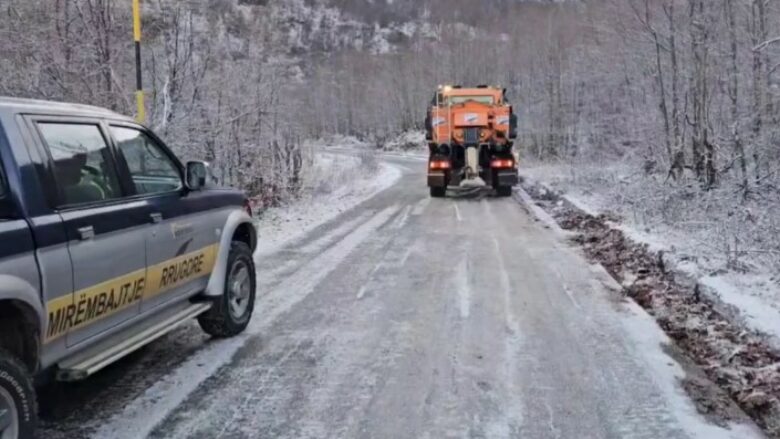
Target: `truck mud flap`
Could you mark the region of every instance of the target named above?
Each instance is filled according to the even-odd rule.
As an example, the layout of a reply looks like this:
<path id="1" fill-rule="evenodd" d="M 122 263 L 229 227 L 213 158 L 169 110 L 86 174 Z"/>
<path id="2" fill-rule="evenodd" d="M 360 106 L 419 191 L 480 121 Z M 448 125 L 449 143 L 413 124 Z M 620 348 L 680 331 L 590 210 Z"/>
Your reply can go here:
<path id="1" fill-rule="evenodd" d="M 494 182 L 494 186 L 514 186 L 518 184 L 519 180 L 518 175 L 516 171 L 500 171 L 496 173 Z"/>
<path id="2" fill-rule="evenodd" d="M 428 173 L 428 187 L 447 187 L 447 178 L 445 173 L 441 172 L 435 173 Z"/>

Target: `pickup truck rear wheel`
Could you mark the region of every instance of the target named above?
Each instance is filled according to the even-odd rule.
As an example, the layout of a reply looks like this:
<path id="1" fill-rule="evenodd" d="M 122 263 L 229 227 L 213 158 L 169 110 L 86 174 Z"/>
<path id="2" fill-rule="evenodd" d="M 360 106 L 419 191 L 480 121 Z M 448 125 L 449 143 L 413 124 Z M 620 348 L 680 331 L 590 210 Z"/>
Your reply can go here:
<path id="1" fill-rule="evenodd" d="M 0 350 L 0 439 L 29 439 L 34 437 L 37 421 L 37 406 L 36 397 L 31 378 L 25 367 L 17 360 L 4 350 Z"/>
<path id="2" fill-rule="evenodd" d="M 250 321 L 254 306 L 256 291 L 256 285 L 255 268 L 250 248 L 246 243 L 234 241 L 231 245 L 231 249 L 228 258 L 227 271 L 224 294 L 216 299 L 211 309 L 198 317 L 198 321 L 202 329 L 211 336 L 222 338 L 231 337 L 239 334 L 244 331 Z"/>
<path id="3" fill-rule="evenodd" d="M 430 196 L 434 198 L 440 198 L 445 197 L 446 193 L 446 188 L 444 187 L 430 187 Z"/>

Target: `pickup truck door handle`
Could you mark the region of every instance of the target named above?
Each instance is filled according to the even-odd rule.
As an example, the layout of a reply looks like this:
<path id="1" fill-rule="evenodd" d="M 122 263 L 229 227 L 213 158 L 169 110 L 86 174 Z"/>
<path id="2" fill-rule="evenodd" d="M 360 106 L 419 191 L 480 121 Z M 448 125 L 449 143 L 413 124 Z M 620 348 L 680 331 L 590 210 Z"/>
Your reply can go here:
<path id="1" fill-rule="evenodd" d="M 157 224 L 163 221 L 163 217 L 161 213 L 151 213 L 150 216 L 151 219 L 154 224 Z"/>
<path id="2" fill-rule="evenodd" d="M 87 226 L 76 229 L 78 232 L 81 240 L 89 240 L 94 238 L 95 236 L 95 232 L 93 226 Z"/>

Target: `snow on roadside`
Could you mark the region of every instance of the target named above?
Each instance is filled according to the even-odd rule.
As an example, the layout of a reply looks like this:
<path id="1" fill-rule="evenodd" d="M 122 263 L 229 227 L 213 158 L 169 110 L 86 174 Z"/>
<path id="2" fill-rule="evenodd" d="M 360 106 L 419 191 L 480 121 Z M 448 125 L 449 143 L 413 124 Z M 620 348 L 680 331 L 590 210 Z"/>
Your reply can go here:
<path id="1" fill-rule="evenodd" d="M 367 152 L 381 156 L 398 157 L 417 160 L 427 160 L 428 154 L 424 132 L 414 130 L 401 133 L 386 140 L 363 141 L 352 136 L 330 136 L 325 138 L 308 141 L 306 145 L 312 149 L 332 152 L 353 153 Z"/>
<path id="2" fill-rule="evenodd" d="M 335 147 L 342 148 L 365 148 L 369 146 L 369 144 L 353 136 L 335 135 L 331 135 L 323 138 L 309 140 L 305 142 L 305 145 L 316 150 Z"/>
<path id="3" fill-rule="evenodd" d="M 725 263 L 707 241 L 706 232 L 698 233 L 686 230 L 683 223 L 678 227 L 655 223 L 649 224 L 642 219 L 625 214 L 625 206 L 616 205 L 613 200 L 596 188 L 583 183 L 583 174 L 588 172 L 564 165 L 539 165 L 522 169 L 521 173 L 529 182 L 540 184 L 550 190 L 561 192 L 562 197 L 579 209 L 591 215 L 618 211 L 623 214 L 622 222 L 611 224 L 636 243 L 646 244 L 651 251 L 663 252 L 665 261 L 675 267 L 677 271 L 704 286 L 704 292 L 713 295 L 727 307 L 733 316 L 750 328 L 768 335 L 773 346 L 780 350 L 780 286 L 769 268 L 753 263 L 751 272 L 744 273 L 726 269 Z M 615 178 L 622 179 L 618 172 Z"/>
<path id="4" fill-rule="evenodd" d="M 325 223 L 395 183 L 401 177 L 401 172 L 397 167 L 379 162 L 377 170 L 361 172 L 360 161 L 358 157 L 336 154 L 324 153 L 317 156 L 313 173 L 316 183 L 300 198 L 288 205 L 268 209 L 258 214 L 258 245 L 256 257 L 272 253 L 286 244 L 299 238 L 307 232 Z"/>
<path id="5" fill-rule="evenodd" d="M 392 137 L 386 141 L 383 147 L 383 150 L 388 151 L 416 151 L 427 150 L 426 143 L 425 132 L 421 130 L 409 130 Z"/>
<path id="6" fill-rule="evenodd" d="M 753 425 L 745 422 L 741 419 L 729 421 L 723 427 L 707 422 L 702 422 L 701 415 L 697 410 L 690 398 L 678 384 L 688 377 L 688 373 L 677 359 L 670 358 L 669 352 L 664 351 L 664 346 L 668 346 L 673 343 L 657 324 L 655 320 L 649 315 L 636 302 L 628 302 L 624 304 L 628 314 L 621 317 L 621 323 L 636 344 L 636 351 L 643 357 L 648 370 L 655 379 L 657 386 L 671 406 L 671 410 L 687 432 L 693 437 L 698 437 L 712 439 L 737 439 L 759 438 L 764 436 Z"/>

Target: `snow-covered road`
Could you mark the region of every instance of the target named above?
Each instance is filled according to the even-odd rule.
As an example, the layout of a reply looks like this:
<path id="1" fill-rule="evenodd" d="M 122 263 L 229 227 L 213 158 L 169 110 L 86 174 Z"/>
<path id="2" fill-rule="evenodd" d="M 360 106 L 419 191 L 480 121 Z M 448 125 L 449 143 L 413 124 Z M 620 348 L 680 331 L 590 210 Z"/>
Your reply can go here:
<path id="1" fill-rule="evenodd" d="M 424 163 L 400 157 L 386 159 L 405 175 L 389 189 L 258 259 L 260 297 L 249 334 L 231 341 L 208 342 L 200 335 L 165 339 L 124 362 L 150 363 L 150 374 L 137 373 L 142 386 L 135 396 L 93 419 L 87 409 L 73 415 L 94 428 L 75 432 L 96 437 L 224 438 L 677 438 L 758 437 L 749 426 L 718 427 L 701 417 L 676 382 L 685 372 L 661 347 L 666 340 L 654 322 L 637 307 L 621 298 L 603 271 L 588 264 L 555 229 L 538 220 L 518 200 L 476 196 L 430 200 L 424 180 Z M 185 358 L 178 363 L 148 357 L 165 357 L 172 348 Z M 68 435 L 51 422 L 49 432 Z M 103 401 L 87 400 L 84 407 L 100 406 Z M 220 354 L 222 362 L 208 364 Z"/>

